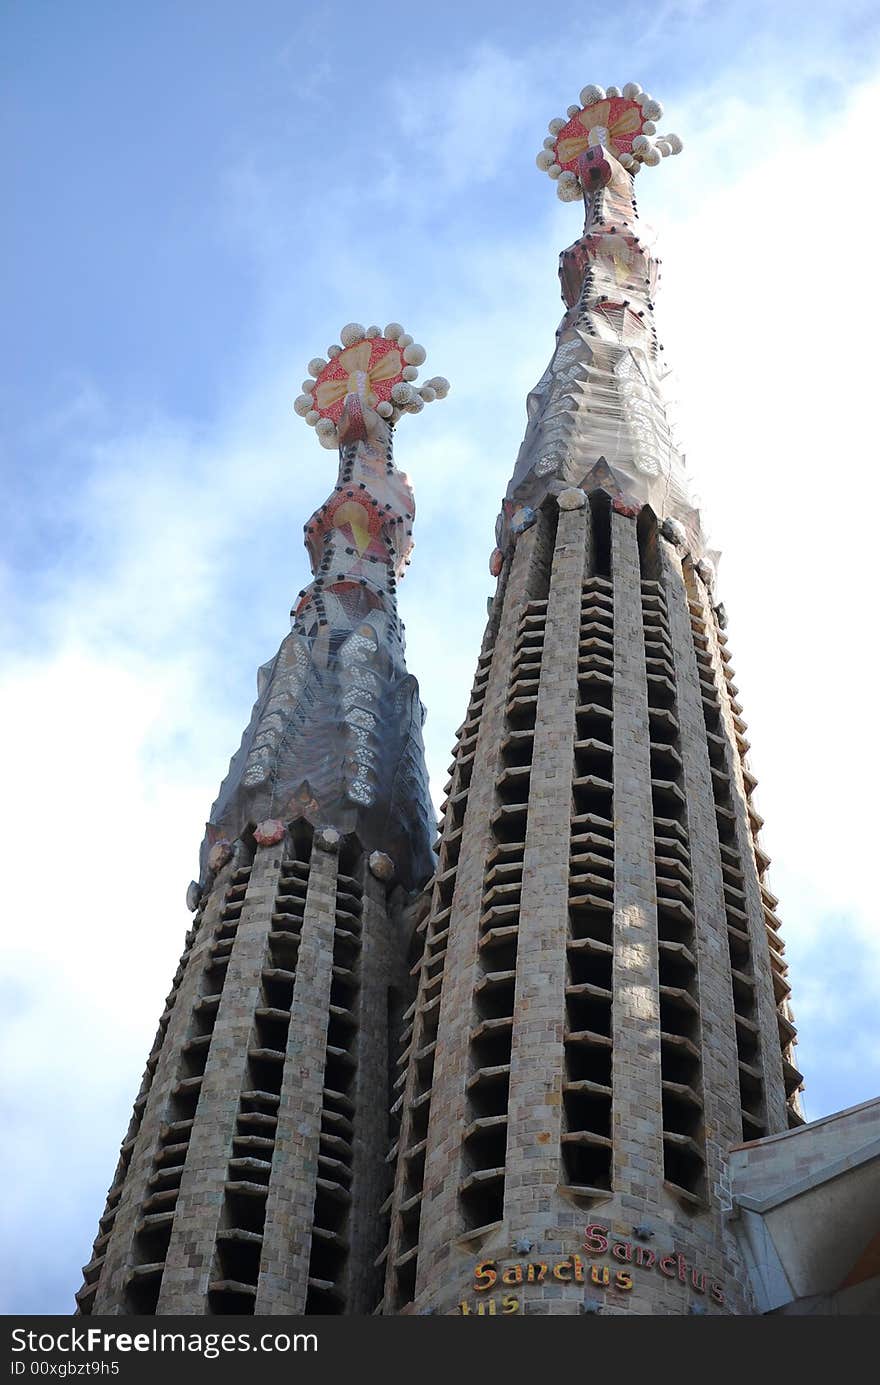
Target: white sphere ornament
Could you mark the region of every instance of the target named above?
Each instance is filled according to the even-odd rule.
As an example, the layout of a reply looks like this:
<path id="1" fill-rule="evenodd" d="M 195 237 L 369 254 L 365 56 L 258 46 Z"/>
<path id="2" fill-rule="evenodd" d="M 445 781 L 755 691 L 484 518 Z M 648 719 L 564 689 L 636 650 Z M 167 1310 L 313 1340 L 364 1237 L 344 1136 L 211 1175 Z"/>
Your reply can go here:
<path id="1" fill-rule="evenodd" d="M 555 152 L 547 149 L 542 149 L 536 157 L 536 165 L 540 170 L 545 171 L 555 162 Z"/>
<path id="2" fill-rule="evenodd" d="M 651 141 L 645 134 L 639 134 L 632 140 L 632 147 L 633 153 L 641 153 L 651 148 Z"/>
<path id="3" fill-rule="evenodd" d="M 589 84 L 583 88 L 580 94 L 580 99 L 582 106 L 587 107 L 604 99 L 605 92 L 603 88 L 594 84 Z"/>
<path id="4" fill-rule="evenodd" d="M 437 397 L 441 399 L 446 397 L 450 388 L 450 382 L 444 377 L 436 376 L 427 382 L 435 391 Z"/>
<path id="5" fill-rule="evenodd" d="M 364 339 L 365 335 L 365 329 L 361 324 L 355 323 L 348 323 L 342 330 L 340 334 L 340 339 L 344 347 L 349 347 Z"/>
<path id="6" fill-rule="evenodd" d="M 621 90 L 616 86 L 613 85 L 606 88 L 606 98 L 617 98 L 621 96 Z"/>
<path id="7" fill-rule="evenodd" d="M 311 409 L 305 416 L 305 421 L 311 426 L 315 426 L 321 418 L 320 414 L 317 410 Z"/>
<path id="8" fill-rule="evenodd" d="M 561 165 L 554 163 L 546 170 L 551 178 L 555 179 L 559 178 L 562 172 Z"/>
<path id="9" fill-rule="evenodd" d="M 424 401 L 418 393 L 413 392 L 412 396 L 406 406 L 408 412 L 413 413 L 418 413 L 422 411 L 424 407 Z"/>
<path id="10" fill-rule="evenodd" d="M 309 412 L 313 410 L 314 405 L 314 401 L 311 394 L 302 394 L 294 400 L 294 410 L 300 417 L 306 417 Z"/>
<path id="11" fill-rule="evenodd" d="M 381 418 L 385 419 L 390 419 L 394 411 L 390 402 L 386 401 L 381 401 L 377 406 L 376 411 Z"/>
<path id="12" fill-rule="evenodd" d="M 418 376 L 418 371 L 417 367 L 408 365 L 404 367 L 401 373 L 404 380 L 409 381 L 415 380 Z"/>
<path id="13" fill-rule="evenodd" d="M 437 398 L 436 393 L 432 387 L 426 384 L 422 386 L 419 392 L 422 398 L 426 402 L 432 402 Z"/>
<path id="14" fill-rule="evenodd" d="M 424 347 L 416 342 L 406 346 L 404 353 L 404 359 L 408 364 L 417 366 L 423 364 L 426 358 L 426 351 Z"/>
<path id="15" fill-rule="evenodd" d="M 581 193 L 580 184 L 577 179 L 572 183 L 561 183 L 557 184 L 557 195 L 562 202 L 573 202 L 579 200 Z"/>
<path id="16" fill-rule="evenodd" d="M 316 378 L 326 366 L 328 363 L 324 358 L 316 357 L 309 362 L 307 369 L 309 375 Z"/>
<path id="17" fill-rule="evenodd" d="M 404 349 L 411 345 L 414 339 L 409 333 L 402 333 L 398 339 L 398 346 L 402 349 Z"/>
<path id="18" fill-rule="evenodd" d="M 310 378 L 301 382 L 301 392 L 304 394 L 310 394 L 314 390 L 315 380 Z"/>
<path id="19" fill-rule="evenodd" d="M 411 385 L 405 382 L 399 382 L 392 386 L 391 393 L 391 398 L 394 403 L 400 406 L 408 404 L 414 393 Z"/>
<path id="20" fill-rule="evenodd" d="M 397 340 L 403 333 L 404 329 L 399 323 L 391 322 L 385 328 L 384 335 L 386 339 L 393 340 Z"/>
<path id="21" fill-rule="evenodd" d="M 661 154 L 656 148 L 652 147 L 646 151 L 643 156 L 644 163 L 649 166 L 655 166 L 659 164 L 661 160 Z"/>
<path id="22" fill-rule="evenodd" d="M 322 416 L 316 425 L 316 431 L 319 436 L 325 436 L 336 431 L 335 425 L 331 419 Z"/>
<path id="23" fill-rule="evenodd" d="M 665 136 L 665 141 L 669 144 L 673 154 L 677 154 L 681 152 L 683 147 L 683 142 L 678 134 L 670 133 Z"/>
<path id="24" fill-rule="evenodd" d="M 551 151 L 555 149 L 556 141 L 553 137 L 549 136 L 543 140 L 543 148 Z"/>
<path id="25" fill-rule="evenodd" d="M 318 434 L 319 441 L 323 447 L 329 450 L 334 449 L 337 445 L 337 436 L 334 428 L 333 434 Z"/>
<path id="26" fill-rule="evenodd" d="M 654 121 L 658 120 L 662 117 L 663 111 L 662 105 L 658 102 L 650 99 L 642 104 L 643 115 L 649 120 Z"/>
<path id="27" fill-rule="evenodd" d="M 647 135 L 656 135 L 656 124 L 652 121 L 644 121 L 642 127 L 643 133 Z"/>
<path id="28" fill-rule="evenodd" d="M 567 122 L 561 118 L 555 118 L 549 122 L 548 129 L 551 135 L 557 135 L 563 128 Z"/>
<path id="29" fill-rule="evenodd" d="M 372 339 L 380 335 L 381 331 L 379 327 L 375 325 L 371 325 L 367 327 L 365 335 L 368 339 Z"/>
<path id="30" fill-rule="evenodd" d="M 671 146 L 665 140 L 659 139 L 656 142 L 655 147 L 663 158 L 672 155 Z"/>
<path id="31" fill-rule="evenodd" d="M 342 347 L 337 344 L 334 344 L 329 347 L 327 351 L 328 358 L 334 359 L 341 355 L 342 351 Z"/>
<path id="32" fill-rule="evenodd" d="M 634 100 L 640 95 L 642 90 L 640 84 L 636 82 L 630 82 L 625 84 L 622 90 L 623 97 L 630 100 Z"/>

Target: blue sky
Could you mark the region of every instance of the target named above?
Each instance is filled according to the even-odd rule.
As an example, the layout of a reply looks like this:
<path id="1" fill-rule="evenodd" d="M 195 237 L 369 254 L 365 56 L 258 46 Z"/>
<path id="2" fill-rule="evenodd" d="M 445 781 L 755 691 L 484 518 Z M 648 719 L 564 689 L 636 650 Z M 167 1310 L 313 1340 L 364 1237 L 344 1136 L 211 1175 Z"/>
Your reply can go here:
<path id="1" fill-rule="evenodd" d="M 878 498 L 874 439 L 877 185 L 874 144 L 880 95 L 880 34 L 874 5 L 847 2 L 811 15 L 803 4 L 621 4 L 556 15 L 542 6 L 488 2 L 417 9 L 384 3 L 55 3 L 7 0 L 2 9 L 4 159 L 2 461 L 5 495 L 0 710 L 8 735 L 6 934 L 1 982 L 6 1265 L 0 1311 L 68 1311 L 187 922 L 183 901 L 206 815 L 250 711 L 256 666 L 274 652 L 308 572 L 300 528 L 334 482 L 334 463 L 291 409 L 305 366 L 350 321 L 400 321 L 428 350 L 427 370 L 452 380 L 450 398 L 400 425 L 395 453 L 417 492 L 416 553 L 401 594 L 410 668 L 422 682 L 430 772 L 439 791 L 482 634 L 494 518 L 523 433 L 525 396 L 546 365 L 560 311 L 555 258 L 581 227 L 533 164 L 548 123 L 588 83 L 639 81 L 661 100 L 686 152 L 639 175 L 641 213 L 658 228 L 663 266 L 657 321 L 676 375 L 676 419 L 722 560 L 721 580 L 789 951 L 811 1118 L 880 1092 L 880 959 L 874 877 L 878 777 L 871 514 Z"/>

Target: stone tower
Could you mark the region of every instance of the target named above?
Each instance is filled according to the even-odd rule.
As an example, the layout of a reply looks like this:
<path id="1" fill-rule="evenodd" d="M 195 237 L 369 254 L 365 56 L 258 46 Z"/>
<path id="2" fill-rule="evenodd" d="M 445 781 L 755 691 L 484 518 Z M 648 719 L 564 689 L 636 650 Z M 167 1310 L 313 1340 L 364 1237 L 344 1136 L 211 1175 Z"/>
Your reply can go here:
<path id="1" fill-rule="evenodd" d="M 449 388 L 440 376 L 418 389 L 412 384 L 425 353 L 396 323 L 381 331 L 350 324 L 325 359 L 315 359 L 295 406 L 327 447 L 339 447 L 338 485 L 304 529 L 315 579 L 291 611 L 292 627 L 274 660 L 260 670 L 258 702 L 212 811 L 202 852 L 200 880 L 191 884 L 187 902 L 195 914 L 160 1022 L 77 1302 L 80 1314 L 334 1314 L 370 1312 L 381 1290 L 382 1204 L 388 1193 L 389 1031 L 399 1028 L 407 980 L 403 945 L 408 900 L 433 873 L 436 827 L 427 787 L 418 686 L 406 670 L 395 588 L 410 558 L 413 494 L 392 458 L 393 428 L 402 412 L 416 412 Z"/>
<path id="2" fill-rule="evenodd" d="M 469 704 L 455 750 L 430 905 L 417 931 L 417 993 L 406 1014 L 396 1089 L 395 1180 L 386 1257 L 385 1313 L 748 1313 L 754 1311 L 727 1218 L 726 1156 L 731 1146 L 801 1124 L 785 961 L 752 794 L 755 784 L 721 608 L 713 594 L 714 568 L 664 413 L 653 305 L 657 266 L 637 217 L 633 174 L 682 148 L 677 136 L 653 138 L 661 108 L 634 83 L 622 90 L 586 88 L 566 119 L 554 120 L 537 163 L 555 179 L 563 201 L 584 200 L 586 228 L 559 261 L 565 312 L 550 365 L 528 401 L 528 427 L 499 520 L 491 568 L 498 581 Z"/>

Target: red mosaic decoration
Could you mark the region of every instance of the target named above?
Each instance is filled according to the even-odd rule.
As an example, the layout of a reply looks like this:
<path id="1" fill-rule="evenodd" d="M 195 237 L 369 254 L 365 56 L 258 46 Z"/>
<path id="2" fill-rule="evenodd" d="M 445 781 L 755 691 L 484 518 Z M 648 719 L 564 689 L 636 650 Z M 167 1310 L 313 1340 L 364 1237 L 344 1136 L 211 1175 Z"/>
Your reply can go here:
<path id="1" fill-rule="evenodd" d="M 662 106 L 632 81 L 622 88 L 587 86 L 580 93 L 579 104 L 569 107 L 565 118 L 554 118 L 549 124 L 549 135 L 536 159 L 537 166 L 557 182 L 557 196 L 564 201 L 578 201 L 585 189 L 607 183 L 610 174 L 598 179 L 595 165 L 585 174 L 583 160 L 593 158 L 590 152 L 602 147 L 632 175 L 643 166 L 660 164 L 662 158 L 681 151 L 682 142 L 676 134 L 657 134 L 655 121 L 662 117 Z"/>
<path id="2" fill-rule="evenodd" d="M 433 377 L 417 387 L 413 384 L 426 357 L 425 350 L 397 323 L 389 323 L 382 332 L 379 327 L 348 323 L 340 334 L 341 343 L 329 346 L 326 357 L 315 357 L 308 365 L 310 379 L 303 381 L 302 392 L 294 402 L 294 409 L 315 431 L 322 445 L 329 448 L 365 441 L 368 433 L 367 412 L 372 410 L 393 427 L 402 414 L 420 412 L 426 404 L 447 395 L 450 383 L 443 377 Z"/>
<path id="3" fill-rule="evenodd" d="M 632 153 L 634 137 L 643 134 L 647 119 L 637 101 L 620 98 L 607 99 L 581 110 L 559 131 L 556 141 L 556 160 L 562 169 L 577 172 L 577 158 L 590 146 L 589 130 L 598 127 L 606 128 L 608 135 L 606 146 L 615 155 Z"/>
<path id="4" fill-rule="evenodd" d="M 642 507 L 641 503 L 630 497 L 622 495 L 614 497 L 611 502 L 613 511 L 627 518 L 637 518 Z"/>
<path id="5" fill-rule="evenodd" d="M 254 831 L 254 838 L 258 845 L 263 847 L 275 845 L 281 841 L 285 834 L 285 825 L 280 819 L 267 819 L 259 824 Z"/>
<path id="6" fill-rule="evenodd" d="M 228 839 L 222 838 L 212 846 L 207 859 L 208 869 L 215 873 L 219 872 L 228 862 L 232 858 L 233 850 L 232 845 Z"/>
<path id="7" fill-rule="evenodd" d="M 327 364 L 315 380 L 314 407 L 321 417 L 329 418 L 337 425 L 342 412 L 345 395 L 358 393 L 359 375 L 364 377 L 364 399 L 374 407 L 378 402 L 390 402 L 392 386 L 403 381 L 404 360 L 397 342 L 380 336 L 366 339 L 344 350 Z"/>

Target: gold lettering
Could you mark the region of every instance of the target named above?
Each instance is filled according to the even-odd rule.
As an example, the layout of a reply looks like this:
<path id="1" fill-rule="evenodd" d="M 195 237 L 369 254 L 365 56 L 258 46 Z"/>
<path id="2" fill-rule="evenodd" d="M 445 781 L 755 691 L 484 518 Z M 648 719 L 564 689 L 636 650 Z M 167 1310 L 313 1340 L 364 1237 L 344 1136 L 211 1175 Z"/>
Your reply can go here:
<path id="1" fill-rule="evenodd" d="M 477 1264 L 474 1274 L 474 1289 L 478 1292 L 484 1292 L 489 1290 L 495 1285 L 497 1278 L 496 1262 L 492 1260 L 487 1260 Z"/>

